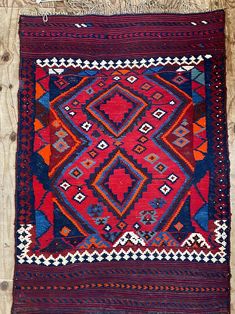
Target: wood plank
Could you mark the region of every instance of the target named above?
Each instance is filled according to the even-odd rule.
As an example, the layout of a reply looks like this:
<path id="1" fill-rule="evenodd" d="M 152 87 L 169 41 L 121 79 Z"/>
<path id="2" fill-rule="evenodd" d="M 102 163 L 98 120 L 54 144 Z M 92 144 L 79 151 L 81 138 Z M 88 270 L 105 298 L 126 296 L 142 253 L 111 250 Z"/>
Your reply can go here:
<path id="1" fill-rule="evenodd" d="M 14 204 L 15 182 L 15 163 L 17 120 L 17 103 L 19 54 L 18 21 L 20 14 L 41 14 L 46 12 L 55 13 L 68 13 L 73 14 L 98 13 L 108 14 L 130 12 L 128 13 L 143 12 L 193 12 L 204 11 L 222 8 L 226 9 L 226 30 L 227 52 L 227 101 L 229 136 L 229 142 L 231 166 L 231 191 L 235 191 L 235 73 L 235 0 L 183 0 L 161 0 L 157 1 L 153 0 L 148 1 L 144 0 L 106 0 L 100 1 L 92 0 L 78 1 L 66 0 L 59 2 L 44 4 L 42 9 L 36 5 L 34 0 L 0 0 L 0 15 L 1 19 L 0 28 L 0 119 L 0 187 L 1 195 L 0 220 L 0 314 L 6 314 L 10 313 L 12 298 L 12 280 L 14 264 L 14 221 L 15 211 Z M 232 220 L 232 247 L 231 266 L 233 274 L 235 274 L 235 218 L 233 215 Z M 235 312 L 235 276 L 232 277 L 232 313 Z M 231 193 L 232 195 L 231 203 L 233 212 L 235 209 L 235 193 Z"/>
<path id="2" fill-rule="evenodd" d="M 19 49 L 18 42 L 18 10 L 13 10 L 6 8 L 0 8 L 1 25 L 0 28 L 0 101 L 1 108 L 0 112 L 0 162 L 1 160 L 0 173 L 1 203 L 0 210 L 0 269 L 0 313 L 5 314 L 9 314 L 12 300 L 12 280 L 14 264 L 14 220 L 15 212 L 14 207 L 15 173 L 16 130 L 17 126 L 17 102 L 18 80 Z"/>

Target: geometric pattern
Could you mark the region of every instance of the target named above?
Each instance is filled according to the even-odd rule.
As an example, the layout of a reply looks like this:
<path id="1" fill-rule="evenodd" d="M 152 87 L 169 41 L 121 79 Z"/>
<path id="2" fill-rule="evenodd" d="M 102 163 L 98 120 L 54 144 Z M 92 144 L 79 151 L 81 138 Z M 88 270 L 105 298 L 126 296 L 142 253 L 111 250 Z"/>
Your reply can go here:
<path id="1" fill-rule="evenodd" d="M 182 58 L 178 57 L 170 58 L 172 57 L 160 57 L 155 59 L 153 58 L 136 60 L 128 60 L 130 59 L 123 60 L 119 60 L 116 62 L 112 60 L 109 61 L 105 60 L 100 61 L 96 60 L 91 62 L 88 60 L 75 59 L 71 58 L 67 61 L 64 57 L 60 59 L 55 57 L 50 59 L 42 59 L 44 60 L 38 59 L 36 61 L 37 65 L 43 68 L 46 67 L 52 68 L 57 67 L 67 68 L 68 67 L 78 67 L 82 68 L 94 69 L 94 68 L 99 70 L 104 68 L 104 69 L 108 70 L 113 68 L 114 69 L 126 67 L 130 68 L 137 67 L 139 68 L 144 67 L 146 68 L 154 66 L 162 65 L 175 64 L 185 66 L 194 65 L 198 64 L 205 59 L 209 59 L 212 57 L 209 53 L 205 55 L 192 56 L 188 57 L 184 56 Z"/>
<path id="2" fill-rule="evenodd" d="M 60 92 L 61 84 L 58 91 L 56 75 L 50 74 L 47 79 L 51 82 L 51 93 L 56 93 L 56 98 L 50 97 L 50 118 L 52 122 L 56 141 L 59 134 L 60 140 L 67 141 L 71 138 L 71 144 L 66 150 L 52 151 L 50 175 L 53 185 L 53 195 L 56 203 L 75 225 L 79 224 L 78 230 L 85 237 L 83 241 L 96 231 L 104 243 L 103 246 L 112 249 L 116 240 L 121 237 L 124 231 L 120 232 L 120 223 L 125 224 L 125 232 L 135 232 L 132 221 L 140 226 L 136 236 L 143 238 L 149 244 L 152 238 L 161 227 L 161 217 L 171 214 L 177 195 L 188 189 L 188 184 L 192 171 L 184 171 L 184 163 L 178 165 L 172 150 L 165 151 L 158 145 L 158 141 L 163 142 L 164 131 L 159 138 L 158 133 L 168 120 L 175 119 L 179 109 L 187 104 L 188 108 L 192 107 L 191 97 L 171 84 L 166 85 L 165 80 L 160 74 L 149 73 L 144 69 L 133 71 L 121 69 L 117 72 L 103 70 L 96 79 L 97 72 L 92 73 L 89 78 L 85 77 L 77 81 L 73 80 L 73 85 L 66 84 L 67 91 Z M 158 210 L 157 217 L 145 224 L 141 217 L 143 210 L 150 210 L 149 203 L 153 197 L 160 198 L 165 197 L 163 204 Z M 102 204 L 102 212 L 96 217 L 100 220 L 108 217 L 108 225 L 104 226 L 97 223 L 88 211 L 89 205 Z M 189 131 L 182 133 L 180 129 L 184 116 L 181 115 L 172 126 L 171 137 L 176 136 L 182 137 L 187 135 Z M 166 102 L 166 114 L 160 120 L 152 114 L 151 108 Z M 168 164 L 172 163 L 176 166 L 175 175 L 178 179 L 174 188 L 164 180 L 171 174 Z M 138 86 L 145 84 L 152 80 L 150 88 L 143 90 L 140 95 Z M 43 247 L 49 232 L 45 232 L 38 240 Z M 155 194 L 149 199 L 145 196 L 150 194 L 150 190 L 155 190 Z M 65 248 L 65 238 L 62 236 L 60 246 Z M 56 233 L 55 222 L 51 224 L 52 233 Z M 62 81 L 66 80 L 65 71 L 60 76 Z M 60 155 L 67 152 L 62 163 Z M 55 121 L 60 121 L 59 126 L 55 125 Z M 168 142 L 173 142 L 174 138 L 169 138 Z M 65 136 L 61 130 L 67 130 Z M 150 102 L 149 95 L 154 95 Z M 82 98 L 84 103 L 79 105 Z M 159 181 L 157 186 L 155 177 Z M 80 110 L 79 116 L 75 113 Z M 155 95 L 161 94 L 161 98 Z M 137 144 L 141 140 L 142 145 Z M 131 148 L 130 142 L 134 144 Z"/>
<path id="3" fill-rule="evenodd" d="M 147 105 L 143 100 L 126 89 L 119 84 L 114 84 L 106 93 L 106 91 L 97 97 L 91 102 L 90 102 L 86 108 L 98 121 L 104 125 L 104 127 L 117 137 L 121 136 L 128 128 L 132 124 L 136 118 Z"/>
<path id="4" fill-rule="evenodd" d="M 21 16 L 19 28 L 21 46 L 18 135 L 16 187 L 16 259 L 13 309 L 14 313 L 120 313 L 227 313 L 229 308 L 229 266 L 230 250 L 229 167 L 226 124 L 225 91 L 224 12 L 217 11 L 197 14 L 159 14 L 111 16 L 50 16 L 46 24 L 39 17 Z"/>
<path id="5" fill-rule="evenodd" d="M 55 234 L 59 234 L 61 251 L 66 251 L 71 230 L 75 228 L 73 241 L 68 244 L 77 250 L 83 251 L 82 247 L 90 247 L 86 242 L 95 233 L 100 236 L 97 243 L 107 250 L 112 250 L 119 241 L 125 243 L 124 248 L 129 246 L 130 241 L 126 242 L 122 239 L 131 234 L 147 247 L 155 246 L 160 233 L 164 231 L 164 243 L 161 239 L 158 245 L 181 248 L 193 246 L 196 238 L 204 240 L 206 249 L 214 247 L 210 240 L 208 198 L 209 189 L 200 194 L 197 190 L 205 189 L 208 171 L 197 176 L 197 162 L 201 162 L 207 157 L 205 125 L 206 118 L 201 109 L 201 102 L 205 96 L 205 77 L 199 73 L 203 73 L 203 62 L 195 65 L 189 70 L 181 72 L 180 84 L 167 68 L 156 72 L 154 67 L 136 69 L 102 70 L 99 79 L 96 79 L 97 71 L 84 78 L 80 69 L 81 79 L 70 82 L 66 76 L 66 68 L 60 75 L 60 82 L 58 86 L 57 74 L 47 72 L 47 68 L 37 67 L 38 83 L 42 87 L 37 96 L 40 101 L 45 93 L 49 93 L 48 86 L 52 86 L 49 106 L 45 100 L 43 106 L 50 109 L 52 146 L 47 138 L 47 132 L 40 115 L 36 116 L 35 131 L 40 137 L 34 143 L 35 153 L 47 146 L 52 155 L 49 161 L 41 153 L 40 168 L 50 165 L 49 175 L 53 188 L 53 198 L 57 208 L 61 213 L 58 228 L 55 220 L 58 215 L 50 218 L 46 207 L 40 209 L 37 220 L 38 242 L 46 253 Z M 42 183 L 44 191 L 41 195 L 35 195 L 37 203 L 48 204 L 46 194 L 51 193 L 46 191 L 43 173 L 35 173 L 35 187 Z M 183 89 L 189 80 L 192 87 L 197 83 L 197 88 L 191 99 L 191 90 Z M 197 114 L 197 107 L 199 113 L 193 121 L 191 113 Z M 171 70 L 177 71 L 179 77 L 178 68 L 172 65 Z M 196 96 L 199 91 L 200 80 L 200 98 Z M 191 215 L 182 214 L 187 210 Z M 191 198 L 185 202 L 190 192 Z M 84 101 L 80 105 L 80 97 Z M 218 260 L 223 261 L 224 255 Z M 172 240 L 166 241 L 167 237 Z"/>
<path id="6" fill-rule="evenodd" d="M 102 165 L 101 171 L 99 171 L 91 185 L 95 188 L 95 189 L 103 198 L 115 211 L 121 217 L 135 201 L 146 183 L 148 177 L 140 170 L 142 169 L 136 167 L 127 157 L 123 155 L 121 151 L 117 151 L 117 153 L 113 157 L 106 165 Z M 120 183 L 121 187 L 117 185 L 117 181 Z"/>
<path id="7" fill-rule="evenodd" d="M 20 244 L 18 246 L 22 251 L 18 258 L 19 263 L 25 263 L 32 264 L 33 262 L 47 266 L 51 265 L 56 266 L 79 262 L 86 262 L 93 263 L 94 261 L 101 262 L 106 260 L 111 261 L 116 261 L 132 259 L 133 260 L 167 260 L 171 259 L 185 261 L 192 261 L 194 260 L 198 262 L 202 261 L 215 263 L 218 262 L 222 263 L 226 261 L 225 254 L 228 227 L 225 221 L 215 221 L 216 228 L 215 231 L 216 236 L 215 241 L 221 245 L 219 251 L 215 253 L 211 252 L 192 250 L 188 248 L 184 250 L 180 249 L 176 250 L 170 250 L 162 249 L 164 250 L 155 249 L 153 250 L 144 248 L 142 254 L 138 254 L 139 250 L 135 250 L 132 246 L 126 250 L 123 249 L 119 250 L 114 249 L 109 252 L 105 250 L 101 252 L 97 251 L 90 253 L 86 251 L 80 253 L 77 250 L 75 254 L 68 253 L 66 256 L 60 255 L 54 258 L 51 256 L 47 258 L 42 255 L 37 257 L 37 254 L 28 255 L 28 249 L 31 244 L 31 235 L 30 231 L 34 227 L 31 225 L 21 226 L 18 232 Z"/>

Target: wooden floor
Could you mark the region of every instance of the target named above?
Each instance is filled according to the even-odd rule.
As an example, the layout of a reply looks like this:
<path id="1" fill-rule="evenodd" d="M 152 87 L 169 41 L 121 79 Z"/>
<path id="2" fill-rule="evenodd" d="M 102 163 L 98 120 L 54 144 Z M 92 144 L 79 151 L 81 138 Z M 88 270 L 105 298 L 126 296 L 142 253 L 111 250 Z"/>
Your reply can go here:
<path id="1" fill-rule="evenodd" d="M 14 222 L 15 210 L 14 206 L 15 172 L 16 135 L 17 125 L 17 94 L 19 82 L 18 77 L 19 53 L 18 24 L 19 15 L 22 14 L 44 15 L 48 12 L 55 13 L 69 13 L 82 14 L 91 13 L 104 14 L 146 12 L 195 12 L 212 10 L 223 8 L 226 10 L 226 31 L 227 53 L 227 103 L 229 134 L 231 169 L 232 212 L 235 210 L 235 116 L 235 53 L 234 49 L 235 45 L 235 0 L 187 0 L 158 0 L 160 1 L 149 0 L 66 0 L 58 2 L 50 2 L 46 3 L 41 7 L 35 4 L 36 0 L 0 0 L 0 189 L 1 193 L 0 208 L 0 314 L 9 314 L 12 300 L 12 280 L 14 264 Z M 235 273 L 235 219 L 233 216 L 232 231 L 232 254 L 231 258 L 232 264 L 232 272 Z M 235 313 L 235 297 L 234 293 L 235 283 L 235 275 L 232 281 L 232 313 Z"/>

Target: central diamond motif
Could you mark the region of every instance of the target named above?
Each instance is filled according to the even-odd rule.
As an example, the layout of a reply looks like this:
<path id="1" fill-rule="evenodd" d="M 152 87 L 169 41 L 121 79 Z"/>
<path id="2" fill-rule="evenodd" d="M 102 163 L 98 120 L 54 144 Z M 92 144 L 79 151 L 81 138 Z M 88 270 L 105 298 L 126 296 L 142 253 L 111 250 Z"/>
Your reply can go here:
<path id="1" fill-rule="evenodd" d="M 147 177 L 126 155 L 125 157 L 121 151 L 117 151 L 113 157 L 104 165 L 102 166 L 101 170 L 95 178 L 92 185 L 99 194 L 103 199 L 119 216 L 123 216 L 131 206 L 139 197 L 143 187 L 146 183 Z"/>
<path id="2" fill-rule="evenodd" d="M 112 86 L 109 90 L 104 92 L 100 95 L 96 97 L 93 101 L 88 104 L 86 108 L 88 112 L 106 128 L 110 133 L 116 137 L 118 137 L 122 135 L 146 107 L 148 106 L 146 102 L 141 98 L 127 89 L 118 84 Z"/>

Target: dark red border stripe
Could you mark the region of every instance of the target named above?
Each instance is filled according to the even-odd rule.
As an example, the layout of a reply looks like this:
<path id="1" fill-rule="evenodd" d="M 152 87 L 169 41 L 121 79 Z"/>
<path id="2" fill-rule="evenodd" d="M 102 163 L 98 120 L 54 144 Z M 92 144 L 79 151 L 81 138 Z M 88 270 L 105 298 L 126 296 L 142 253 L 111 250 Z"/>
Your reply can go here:
<path id="1" fill-rule="evenodd" d="M 36 58 L 40 52 L 40 56 L 52 57 L 56 55 L 58 57 L 74 57 L 86 59 L 93 59 L 95 54 L 96 59 L 140 58 L 142 57 L 167 56 L 177 56 L 197 54 L 219 54 L 224 51 L 224 11 L 216 11 L 214 12 L 184 15 L 182 14 L 157 14 L 125 15 L 103 16 L 94 15 L 78 16 L 49 16 L 48 23 L 43 23 L 42 17 L 21 16 L 20 24 L 21 50 L 22 56 L 31 56 Z M 75 24 L 81 24 L 88 23 L 90 27 L 76 27 Z"/>
<path id="2" fill-rule="evenodd" d="M 83 264 L 82 269 L 73 264 L 65 267 L 58 267 L 50 272 L 46 266 L 24 265 L 18 265 L 17 275 L 20 281 L 19 287 L 15 289 L 17 311 L 14 313 L 26 313 L 29 308 L 41 313 L 48 309 L 48 313 L 68 313 L 79 313 L 94 313 L 106 313 L 105 309 L 110 313 L 117 311 L 116 313 L 150 313 L 212 313 L 227 313 L 229 299 L 228 282 L 228 264 L 216 264 L 212 265 L 200 264 L 193 262 L 176 263 L 170 261 L 160 262 L 128 261 L 108 263 L 104 262 L 100 268 L 93 264 Z M 152 283 L 145 280 L 145 273 L 149 273 L 151 269 Z M 106 274 L 106 269 L 112 269 L 114 274 Z M 117 280 L 115 272 L 123 271 Z M 63 279 L 55 279 L 55 274 L 60 275 Z M 153 282 L 157 289 L 149 289 Z M 91 272 L 100 271 L 100 277 Z M 169 280 L 164 282 L 163 273 Z M 134 277 L 131 271 L 137 271 Z M 36 273 L 41 279 L 35 279 Z M 197 284 L 201 280 L 202 285 Z M 83 273 L 78 276 L 77 272 Z M 120 287 L 123 283 L 124 288 Z M 219 275 L 221 279 L 217 280 Z M 98 283 L 106 283 L 104 285 Z"/>

